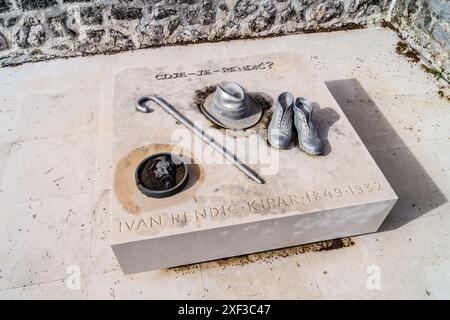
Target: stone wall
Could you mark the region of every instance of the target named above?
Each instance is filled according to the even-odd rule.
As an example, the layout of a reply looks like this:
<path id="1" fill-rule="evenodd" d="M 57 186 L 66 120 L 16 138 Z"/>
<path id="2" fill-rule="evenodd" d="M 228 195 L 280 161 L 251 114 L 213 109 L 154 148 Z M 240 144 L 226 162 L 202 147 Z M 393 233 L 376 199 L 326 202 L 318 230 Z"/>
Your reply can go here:
<path id="1" fill-rule="evenodd" d="M 373 23 L 379 23 L 389 9 L 392 0 L 205 0 L 0 0 L 0 64 L 3 66 L 58 57 L 66 57 L 87 54 L 102 53 L 180 43 L 187 43 L 310 31 L 320 29 L 325 30 L 363 26 Z"/>
<path id="2" fill-rule="evenodd" d="M 407 41 L 411 45 L 423 56 L 435 66 L 440 76 L 450 79 L 450 0 L 397 0 L 393 8 L 391 15 L 391 21 L 401 34 Z"/>
<path id="3" fill-rule="evenodd" d="M 450 25 L 450 0 L 0 0 L 0 66 L 19 64 L 24 62 L 99 53 L 111 53 L 119 51 L 181 43 L 189 43 L 303 32 L 321 31 L 358 27 L 379 23 L 384 20 L 392 22 L 409 44 L 430 61 L 440 74 L 449 79 Z"/>

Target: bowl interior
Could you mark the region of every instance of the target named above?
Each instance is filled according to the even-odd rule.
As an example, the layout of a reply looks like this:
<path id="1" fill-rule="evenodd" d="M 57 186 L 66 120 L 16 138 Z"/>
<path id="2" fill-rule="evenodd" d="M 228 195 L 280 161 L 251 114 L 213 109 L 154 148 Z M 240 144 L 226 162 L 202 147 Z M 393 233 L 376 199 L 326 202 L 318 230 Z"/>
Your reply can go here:
<path id="1" fill-rule="evenodd" d="M 136 170 L 136 181 L 138 185 L 142 189 L 147 189 L 150 191 L 169 191 L 175 188 L 181 184 L 186 177 L 186 165 L 179 156 L 169 153 L 159 153 L 148 157 L 143 160 L 138 166 Z M 174 166 L 175 171 L 174 175 L 175 177 L 174 182 L 171 188 L 167 188 L 164 183 L 165 179 L 158 180 L 150 177 L 148 168 L 153 161 L 158 158 L 162 158 L 163 157 L 167 157 L 171 159 Z"/>

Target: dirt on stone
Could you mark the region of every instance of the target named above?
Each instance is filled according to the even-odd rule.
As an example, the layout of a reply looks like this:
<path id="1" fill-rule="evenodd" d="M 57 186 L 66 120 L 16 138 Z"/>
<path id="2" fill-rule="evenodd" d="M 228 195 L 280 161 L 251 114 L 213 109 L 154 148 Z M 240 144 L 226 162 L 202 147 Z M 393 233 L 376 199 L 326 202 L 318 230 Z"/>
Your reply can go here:
<path id="1" fill-rule="evenodd" d="M 213 86 L 207 86 L 203 88 L 196 90 L 195 91 L 193 101 L 194 104 L 200 109 L 202 104 L 207 97 L 215 91 L 216 87 L 216 85 L 211 85 Z"/>
<path id="2" fill-rule="evenodd" d="M 406 57 L 411 61 L 415 63 L 417 63 L 420 61 L 420 57 L 416 51 L 410 47 L 409 47 L 407 43 L 400 41 L 399 41 L 396 46 L 396 53 L 400 55 L 402 55 Z"/>
<path id="3" fill-rule="evenodd" d="M 327 32 L 344 31 L 362 29 L 367 28 L 364 25 L 356 23 L 348 23 L 338 27 L 320 27 L 307 29 L 303 30 L 303 33 L 316 33 Z"/>
<path id="4" fill-rule="evenodd" d="M 383 20 L 381 23 L 381 26 L 385 28 L 388 28 L 392 30 L 398 34 L 399 34 L 399 32 L 398 28 L 394 26 L 391 22 Z"/>
<path id="5" fill-rule="evenodd" d="M 260 263 L 271 264 L 277 260 L 301 254 L 334 250 L 354 246 L 355 242 L 349 237 L 323 241 L 281 249 L 273 250 L 257 253 L 222 259 L 214 261 L 175 267 L 166 269 L 166 271 L 173 271 L 179 274 L 186 274 L 198 271 L 200 267 L 203 269 L 210 269 L 219 268 L 223 269 L 227 267 L 238 266 L 243 266 L 254 263 Z"/>
<path id="6" fill-rule="evenodd" d="M 450 102 L 450 94 L 446 93 L 445 91 L 441 89 L 441 90 L 438 91 L 438 93 L 441 99 L 444 99 Z"/>
<path id="7" fill-rule="evenodd" d="M 205 99 L 211 94 L 215 91 L 217 85 L 210 85 L 212 86 L 207 86 L 203 88 L 196 90 L 195 89 L 193 100 L 194 105 L 197 107 L 199 112 L 203 114 L 201 107 Z M 223 128 L 210 120 L 206 117 L 207 118 L 209 123 L 212 128 L 220 130 L 225 128 Z"/>
<path id="8" fill-rule="evenodd" d="M 203 168 L 193 156 L 189 150 L 181 149 L 174 145 L 166 144 L 148 144 L 132 150 L 118 161 L 114 175 L 113 186 L 113 190 L 119 203 L 127 213 L 133 214 L 148 213 L 178 205 L 191 200 L 197 193 L 205 178 Z M 135 176 L 135 171 L 140 162 L 153 154 L 165 152 L 181 155 L 185 158 L 189 172 L 189 178 L 187 184 L 181 192 L 171 197 L 155 199 L 143 195 L 136 185 Z M 177 183 L 182 179 L 177 177 L 176 179 Z M 177 174 L 184 174 L 180 169 L 180 173 Z"/>

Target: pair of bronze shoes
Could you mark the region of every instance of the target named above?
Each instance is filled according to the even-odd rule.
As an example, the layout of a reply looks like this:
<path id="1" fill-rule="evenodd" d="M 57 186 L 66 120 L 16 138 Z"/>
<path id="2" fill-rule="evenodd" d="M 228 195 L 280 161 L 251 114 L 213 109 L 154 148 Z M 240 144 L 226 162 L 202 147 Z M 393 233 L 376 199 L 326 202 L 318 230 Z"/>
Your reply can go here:
<path id="1" fill-rule="evenodd" d="M 277 99 L 276 106 L 270 123 L 268 129 L 268 141 L 274 148 L 284 149 L 288 148 L 292 141 L 293 125 L 297 131 L 299 147 L 308 154 L 314 155 L 318 155 L 322 153 L 324 148 L 324 143 L 318 134 L 317 129 L 312 117 L 315 106 L 305 99 L 300 97 L 295 99 L 293 95 L 288 92 L 283 92 Z"/>

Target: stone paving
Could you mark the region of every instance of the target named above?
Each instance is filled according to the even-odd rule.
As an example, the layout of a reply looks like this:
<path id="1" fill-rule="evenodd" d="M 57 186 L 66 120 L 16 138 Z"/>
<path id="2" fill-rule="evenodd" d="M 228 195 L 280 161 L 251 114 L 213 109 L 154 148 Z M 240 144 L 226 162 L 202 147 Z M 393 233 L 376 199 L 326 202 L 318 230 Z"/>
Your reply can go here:
<path id="1" fill-rule="evenodd" d="M 420 298 L 433 299 L 450 297 L 450 205 L 450 103 L 446 97 L 448 85 L 424 70 L 420 63 L 395 52 L 400 39 L 390 29 L 371 29 L 289 36 L 259 40 L 248 40 L 143 50 L 112 55 L 56 60 L 0 69 L 0 298 L 44 299 L 49 298 L 83 299 L 154 298 L 300 298 L 304 299 L 359 298 L 370 299 L 393 298 Z M 341 107 L 398 196 L 399 201 L 378 232 L 342 240 L 267 252 L 188 266 L 125 276 L 120 269 L 109 245 L 109 220 L 111 197 L 111 156 L 113 89 L 115 76 L 127 69 L 149 67 L 157 60 L 175 61 L 180 58 L 201 61 L 207 57 L 225 58 L 232 51 L 244 56 L 275 52 L 290 50 L 303 57 L 301 63 L 309 63 L 326 85 Z"/>

